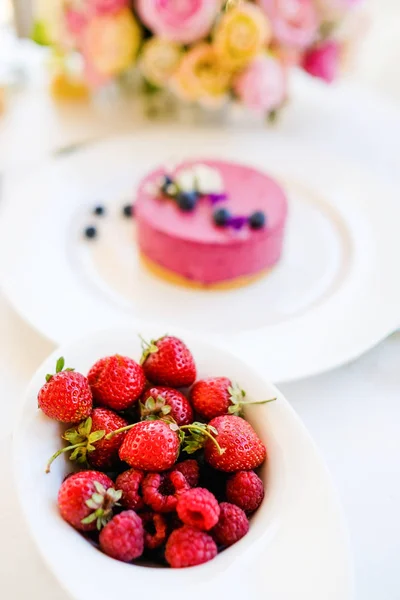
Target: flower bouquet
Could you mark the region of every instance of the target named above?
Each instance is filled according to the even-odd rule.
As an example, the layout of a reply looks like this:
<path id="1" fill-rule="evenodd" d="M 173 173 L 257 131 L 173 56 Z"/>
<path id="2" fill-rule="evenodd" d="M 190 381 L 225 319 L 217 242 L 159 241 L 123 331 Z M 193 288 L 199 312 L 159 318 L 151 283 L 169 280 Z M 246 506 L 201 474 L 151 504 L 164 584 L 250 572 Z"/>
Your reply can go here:
<path id="1" fill-rule="evenodd" d="M 346 23 L 360 0 L 133 0 L 37 0 L 36 20 L 33 37 L 38 42 L 52 47 L 65 81 L 71 56 L 79 57 L 81 86 L 96 89 L 112 81 L 122 82 L 133 71 L 139 75 L 146 91 L 166 91 L 184 102 L 197 103 L 207 107 L 214 107 L 231 100 L 268 116 L 274 116 L 288 98 L 288 81 L 293 68 L 299 67 L 311 75 L 331 83 L 338 76 L 348 41 Z"/>

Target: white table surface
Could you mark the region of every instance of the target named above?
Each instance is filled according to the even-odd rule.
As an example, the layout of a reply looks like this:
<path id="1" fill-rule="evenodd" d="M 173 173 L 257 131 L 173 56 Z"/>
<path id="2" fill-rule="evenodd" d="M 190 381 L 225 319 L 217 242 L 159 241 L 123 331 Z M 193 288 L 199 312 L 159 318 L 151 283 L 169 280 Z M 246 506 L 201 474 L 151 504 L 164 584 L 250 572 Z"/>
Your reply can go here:
<path id="1" fill-rule="evenodd" d="M 280 387 L 308 427 L 329 467 L 343 503 L 354 552 L 357 600 L 400 600 L 400 580 L 398 573 L 400 550 L 400 434 L 400 336 L 399 332 L 353 363 L 327 374 Z M 17 506 L 12 482 L 11 437 L 14 418 L 25 387 L 36 368 L 53 349 L 52 344 L 43 338 L 20 319 L 0 293 L 0 399 L 2 411 L 2 424 L 0 428 L 0 490 L 0 529 L 1 533 L 0 568 L 0 597 L 4 600 L 68 600 L 66 595 L 43 564 L 27 534 Z M 0 124 L 0 167 L 7 173 L 19 168 L 32 168 L 54 148 L 99 134 L 98 126 L 87 120 L 87 111 L 77 108 L 72 111 L 55 110 L 39 87 L 33 87 L 29 92 L 20 95 L 17 102 Z M 384 92 L 389 99 L 400 104 L 399 44 L 400 14 L 398 0 L 375 0 L 372 6 L 378 16 L 367 39 L 357 74 L 359 80 Z M 35 145 L 28 142 L 35 139 L 34 131 L 27 138 L 27 123 L 42 131 Z M 126 117 L 121 116 L 111 124 L 114 130 L 121 130 Z M 104 129 L 100 135 L 110 133 Z"/>

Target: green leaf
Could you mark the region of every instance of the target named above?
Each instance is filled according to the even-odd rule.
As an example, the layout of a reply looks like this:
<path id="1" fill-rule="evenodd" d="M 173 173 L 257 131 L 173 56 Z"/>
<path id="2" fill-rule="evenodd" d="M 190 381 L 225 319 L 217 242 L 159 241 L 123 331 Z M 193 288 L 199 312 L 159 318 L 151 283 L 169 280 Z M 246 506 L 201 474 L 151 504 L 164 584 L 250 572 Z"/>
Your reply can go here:
<path id="1" fill-rule="evenodd" d="M 179 431 L 179 426 L 175 423 L 170 423 L 169 426 L 171 430 L 176 432 Z"/>
<path id="2" fill-rule="evenodd" d="M 103 503 L 104 497 L 104 495 L 96 493 L 95 492 L 92 496 L 92 500 L 99 506 Z"/>
<path id="3" fill-rule="evenodd" d="M 161 411 L 163 415 L 167 415 L 170 414 L 171 410 L 171 406 L 167 405 L 164 405 L 161 409 Z"/>
<path id="4" fill-rule="evenodd" d="M 48 381 L 49 383 L 50 379 L 54 376 L 51 374 L 47 374 L 45 378 L 47 383 Z"/>
<path id="5" fill-rule="evenodd" d="M 97 510 L 98 506 L 92 499 L 90 499 L 85 502 L 86 506 L 94 510 Z"/>
<path id="6" fill-rule="evenodd" d="M 218 435 L 218 431 L 215 427 L 208 425 L 208 430 L 215 435 Z"/>
<path id="7" fill-rule="evenodd" d="M 104 438 L 106 432 L 104 431 L 106 430 L 100 430 L 90 434 L 88 438 L 89 443 L 92 444 Z"/>
<path id="8" fill-rule="evenodd" d="M 88 444 L 86 448 L 87 450 L 87 452 L 92 452 L 96 449 L 94 445 Z"/>
<path id="9" fill-rule="evenodd" d="M 91 432 L 92 426 L 92 418 L 88 417 L 85 422 L 81 422 L 78 428 L 79 433 L 84 437 L 88 437 Z"/>
<path id="10" fill-rule="evenodd" d="M 94 482 L 94 486 L 96 490 L 99 494 L 105 495 L 106 491 L 105 487 L 104 487 L 100 482 L 96 481 Z"/>
<path id="11" fill-rule="evenodd" d="M 98 517 L 97 512 L 92 513 L 87 517 L 81 520 L 81 523 L 85 525 L 88 524 L 90 524 L 97 520 Z"/>
<path id="12" fill-rule="evenodd" d="M 38 20 L 34 23 L 33 28 L 31 34 L 31 39 L 37 44 L 43 46 L 50 46 L 50 39 L 48 35 L 46 26 L 43 21 Z"/>
<path id="13" fill-rule="evenodd" d="M 64 357 L 60 357 L 57 361 L 56 366 L 56 373 L 58 373 L 62 371 L 64 367 L 65 363 Z"/>
<path id="14" fill-rule="evenodd" d="M 151 411 L 155 410 L 156 406 L 156 402 L 153 397 L 149 397 L 146 402 L 146 408 Z"/>
<path id="15" fill-rule="evenodd" d="M 69 457 L 71 461 L 79 460 L 77 461 L 81 462 L 85 462 L 86 458 L 85 459 L 86 453 L 86 448 L 82 447 L 80 447 L 75 449 L 74 450 Z M 83 461 L 79 459 L 83 458 Z"/>
<path id="16" fill-rule="evenodd" d="M 75 429 L 71 429 L 67 431 L 63 434 L 62 438 L 67 441 L 72 445 L 77 445 L 75 444 L 81 443 L 85 441 L 85 437 L 79 434 L 77 430 Z"/>

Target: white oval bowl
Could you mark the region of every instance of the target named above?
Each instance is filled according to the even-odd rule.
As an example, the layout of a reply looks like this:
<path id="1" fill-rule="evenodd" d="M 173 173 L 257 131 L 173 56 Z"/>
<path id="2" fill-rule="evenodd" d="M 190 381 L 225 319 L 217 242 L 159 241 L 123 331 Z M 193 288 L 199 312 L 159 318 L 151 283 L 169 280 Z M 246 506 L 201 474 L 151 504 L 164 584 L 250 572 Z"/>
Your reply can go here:
<path id="1" fill-rule="evenodd" d="M 135 598 L 142 592 L 148 600 L 161 597 L 165 600 L 176 598 L 179 592 L 190 598 L 219 598 L 222 592 L 231 598 L 268 598 L 272 600 L 321 600 L 346 600 L 352 598 L 352 580 L 347 539 L 336 497 L 325 468 L 303 426 L 280 392 L 245 363 L 228 352 L 196 336 L 185 334 L 184 339 L 195 356 L 199 377 L 224 375 L 238 382 L 252 399 L 278 397 L 275 403 L 250 407 L 246 416 L 267 446 L 269 459 L 261 472 L 268 489 L 263 504 L 252 519 L 249 533 L 239 542 L 205 565 L 179 570 L 145 567 L 121 563 L 102 554 L 60 518 L 57 508 L 57 495 L 60 484 L 71 467 L 67 459 L 60 459 L 53 464 L 51 473 L 47 476 L 44 471 L 47 460 L 60 445 L 60 427 L 37 409 L 37 395 L 47 372 L 53 372 L 56 360 L 62 354 L 68 365 L 85 374 L 95 361 L 103 356 L 119 353 L 138 359 L 141 352 L 138 330 L 131 325 L 93 334 L 59 349 L 46 360 L 34 376 L 28 388 L 14 436 L 14 449 L 16 481 L 20 503 L 32 535 L 44 559 L 63 587 L 77 600 L 109 600 L 116 597 Z M 160 327 L 145 326 L 139 330 L 147 338 L 161 336 Z"/>

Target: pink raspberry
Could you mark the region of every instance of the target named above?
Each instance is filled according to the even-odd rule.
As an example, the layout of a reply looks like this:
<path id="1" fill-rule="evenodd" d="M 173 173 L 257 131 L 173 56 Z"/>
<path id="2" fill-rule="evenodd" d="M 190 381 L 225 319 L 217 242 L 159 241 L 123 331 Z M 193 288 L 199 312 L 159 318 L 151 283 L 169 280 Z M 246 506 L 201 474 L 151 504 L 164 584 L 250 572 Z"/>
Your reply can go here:
<path id="1" fill-rule="evenodd" d="M 144 527 L 144 544 L 145 548 L 152 550 L 157 548 L 165 542 L 167 537 L 167 523 L 166 519 L 163 515 L 150 511 L 140 514 Z"/>
<path id="2" fill-rule="evenodd" d="M 143 553 L 144 545 L 144 532 L 142 520 L 134 511 L 128 510 L 117 515 L 101 530 L 99 538 L 100 546 L 103 552 L 115 559 L 125 562 L 129 562 L 139 557 Z"/>
<path id="3" fill-rule="evenodd" d="M 211 536 L 202 531 L 188 526 L 185 526 L 172 532 L 167 542 L 166 546 L 165 557 L 170 566 L 174 568 L 180 568 L 194 566 L 207 562 L 212 559 L 217 555 L 217 547 Z"/>
<path id="4" fill-rule="evenodd" d="M 212 533 L 213 537 L 218 544 L 224 546 L 231 546 L 243 537 L 249 531 L 249 523 L 246 515 L 242 509 L 235 505 L 226 502 L 220 503 L 220 516 L 217 525 L 213 528 Z"/>
<path id="5" fill-rule="evenodd" d="M 177 512 L 179 517 L 184 524 L 203 530 L 210 530 L 218 521 L 220 510 L 217 499 L 211 492 L 204 488 L 192 488 L 179 497 L 176 507 Z"/>
<path id="6" fill-rule="evenodd" d="M 178 463 L 174 465 L 173 470 L 181 472 L 183 474 L 189 485 L 192 488 L 197 486 L 199 481 L 200 471 L 199 466 L 196 460 L 192 459 L 189 459 Z"/>
<path id="7" fill-rule="evenodd" d="M 144 478 L 144 472 L 132 468 L 120 474 L 117 478 L 115 483 L 116 489 L 121 490 L 123 493 L 120 502 L 125 508 L 133 510 L 140 510 L 145 505 L 140 494 L 140 486 Z"/>
<path id="8" fill-rule="evenodd" d="M 143 502 L 157 512 L 165 513 L 174 511 L 176 508 L 178 497 L 189 489 L 189 485 L 181 472 L 177 471 L 173 471 L 169 473 L 149 473 L 144 479 L 142 484 Z"/>
<path id="9" fill-rule="evenodd" d="M 226 496 L 228 501 L 238 506 L 247 513 L 251 513 L 258 509 L 264 497 L 264 487 L 262 481 L 254 471 L 239 471 L 229 478 L 226 487 Z"/>

